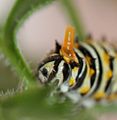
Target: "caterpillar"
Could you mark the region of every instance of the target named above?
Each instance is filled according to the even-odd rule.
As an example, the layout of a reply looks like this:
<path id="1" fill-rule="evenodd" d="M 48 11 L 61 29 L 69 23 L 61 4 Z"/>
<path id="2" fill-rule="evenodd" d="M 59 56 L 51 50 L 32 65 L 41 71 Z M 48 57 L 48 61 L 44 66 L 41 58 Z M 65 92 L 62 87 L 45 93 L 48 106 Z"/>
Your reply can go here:
<path id="1" fill-rule="evenodd" d="M 74 37 L 75 35 L 75 30 L 72 26 L 68 26 L 65 33 L 65 37 L 62 45 L 60 45 L 57 41 L 55 50 L 48 55 L 43 61 L 39 64 L 37 72 L 38 72 L 38 78 L 42 84 L 52 84 L 56 83 L 57 88 L 59 88 L 60 92 L 65 94 L 72 99 L 74 99 L 78 101 L 82 101 L 82 99 L 91 99 L 97 101 L 105 100 L 108 101 L 116 101 L 117 97 L 117 51 L 115 47 L 113 45 L 106 41 L 95 41 L 90 38 L 92 37 L 88 37 L 85 41 L 80 41 L 76 38 Z"/>

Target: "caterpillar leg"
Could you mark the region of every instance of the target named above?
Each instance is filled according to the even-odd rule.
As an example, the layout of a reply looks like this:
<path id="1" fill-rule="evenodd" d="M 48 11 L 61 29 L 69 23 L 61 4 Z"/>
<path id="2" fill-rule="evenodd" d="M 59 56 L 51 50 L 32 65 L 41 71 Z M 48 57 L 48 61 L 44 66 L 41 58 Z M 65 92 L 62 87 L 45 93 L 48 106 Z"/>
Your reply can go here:
<path id="1" fill-rule="evenodd" d="M 84 98 L 79 94 L 75 91 L 72 91 L 65 93 L 65 96 L 69 98 L 71 100 L 73 100 L 71 101 L 81 107 L 86 108 L 90 108 L 94 106 L 96 102 L 94 99 L 88 98 Z"/>
<path id="2" fill-rule="evenodd" d="M 84 106 L 86 108 L 90 108 L 94 106 L 96 103 L 96 101 L 92 99 L 85 99 L 84 101 L 83 99 L 82 106 Z"/>
<path id="3" fill-rule="evenodd" d="M 80 103 L 81 99 L 81 96 L 79 95 L 78 94 L 76 91 L 68 91 L 70 92 L 66 92 L 65 95 L 67 97 L 71 100 L 72 100 L 73 103 Z"/>

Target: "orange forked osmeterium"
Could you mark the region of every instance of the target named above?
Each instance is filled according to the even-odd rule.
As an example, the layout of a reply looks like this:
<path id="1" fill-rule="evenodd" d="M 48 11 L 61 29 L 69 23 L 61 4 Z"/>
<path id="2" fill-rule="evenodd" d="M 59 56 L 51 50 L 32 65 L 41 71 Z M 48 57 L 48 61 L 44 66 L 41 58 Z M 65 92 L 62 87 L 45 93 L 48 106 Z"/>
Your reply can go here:
<path id="1" fill-rule="evenodd" d="M 64 59 L 69 63 L 70 61 L 74 61 L 78 63 L 78 61 L 74 51 L 74 43 L 75 29 L 73 27 L 69 26 L 68 26 L 66 30 L 65 35 L 64 41 L 62 46 L 60 52 Z"/>

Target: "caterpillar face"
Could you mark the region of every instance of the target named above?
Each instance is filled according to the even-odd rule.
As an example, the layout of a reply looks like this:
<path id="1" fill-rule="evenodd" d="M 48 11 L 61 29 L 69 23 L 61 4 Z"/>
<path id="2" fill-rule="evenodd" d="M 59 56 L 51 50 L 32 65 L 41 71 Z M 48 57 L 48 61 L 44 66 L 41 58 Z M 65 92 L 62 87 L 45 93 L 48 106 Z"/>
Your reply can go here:
<path id="1" fill-rule="evenodd" d="M 57 83 L 58 85 L 62 85 L 60 84 L 64 81 L 65 75 L 65 73 L 63 72 L 68 71 L 66 72 L 70 71 L 70 70 L 67 63 L 63 60 L 62 56 L 61 56 L 58 54 L 53 54 L 55 55 L 51 55 L 44 59 L 41 63 L 38 68 L 38 78 L 40 81 L 40 82 L 45 84 L 50 83 Z"/>
<path id="2" fill-rule="evenodd" d="M 38 68 L 38 79 L 39 79 L 41 83 L 46 84 L 54 83 L 57 84 L 58 87 L 62 85 L 62 87 L 66 87 L 67 89 L 67 90 L 74 87 L 76 84 L 76 83 L 75 79 L 78 74 L 79 67 L 77 63 L 73 62 L 73 61 L 68 64 L 63 58 L 61 55 L 57 54 L 52 54 L 54 55 L 51 55 L 44 59 L 41 63 Z"/>
<path id="3" fill-rule="evenodd" d="M 51 62 L 45 63 L 41 68 L 40 66 L 38 73 L 39 71 L 38 76 L 38 77 L 42 84 L 43 83 L 47 83 L 48 81 L 48 79 L 50 75 L 53 71 L 54 62 L 53 61 L 49 61 Z"/>

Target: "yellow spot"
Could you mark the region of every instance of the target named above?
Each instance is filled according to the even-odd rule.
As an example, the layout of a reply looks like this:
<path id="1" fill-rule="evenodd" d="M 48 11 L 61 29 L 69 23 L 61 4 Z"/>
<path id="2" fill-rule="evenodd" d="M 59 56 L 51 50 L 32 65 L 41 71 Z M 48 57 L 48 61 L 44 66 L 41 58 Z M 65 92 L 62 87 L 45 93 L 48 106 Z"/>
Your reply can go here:
<path id="1" fill-rule="evenodd" d="M 91 64 L 91 57 L 87 56 L 86 57 L 86 58 L 89 64 Z"/>
<path id="2" fill-rule="evenodd" d="M 68 63 L 69 63 L 71 59 L 67 58 L 69 57 L 63 56 L 64 60 Z"/>
<path id="3" fill-rule="evenodd" d="M 78 70 L 77 66 L 76 68 L 75 66 L 73 69 L 73 72 L 77 72 Z"/>
<path id="4" fill-rule="evenodd" d="M 99 100 L 105 97 L 105 93 L 103 91 L 99 91 L 94 94 L 94 99 Z"/>
<path id="5" fill-rule="evenodd" d="M 112 77 L 112 71 L 110 70 L 106 73 L 107 79 L 108 79 Z"/>
<path id="6" fill-rule="evenodd" d="M 81 88 L 80 91 L 81 94 L 85 94 L 89 92 L 88 91 L 91 89 L 87 86 L 85 86 Z"/>
<path id="7" fill-rule="evenodd" d="M 103 56 L 104 58 L 104 63 L 105 61 L 108 65 L 109 64 L 109 60 L 110 58 L 108 54 L 106 53 L 105 52 Z"/>
<path id="8" fill-rule="evenodd" d="M 74 77 L 73 79 L 72 77 L 69 81 L 69 86 L 73 86 L 75 83 Z"/>
<path id="9" fill-rule="evenodd" d="M 95 73 L 94 69 L 91 68 L 90 70 L 90 74 L 91 76 Z"/>

